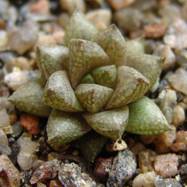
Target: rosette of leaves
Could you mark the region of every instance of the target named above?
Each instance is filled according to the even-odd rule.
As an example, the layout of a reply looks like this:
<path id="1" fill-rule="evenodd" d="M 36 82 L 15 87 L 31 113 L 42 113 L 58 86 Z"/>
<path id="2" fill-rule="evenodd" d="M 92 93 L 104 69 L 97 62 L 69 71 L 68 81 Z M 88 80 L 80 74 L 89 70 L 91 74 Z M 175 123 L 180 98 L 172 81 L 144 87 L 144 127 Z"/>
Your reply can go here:
<path id="1" fill-rule="evenodd" d="M 151 89 L 161 73 L 162 60 L 156 56 L 145 54 L 143 45 L 138 41 L 126 41 L 122 34 L 115 25 L 111 25 L 106 29 L 102 31 L 98 31 L 81 13 L 76 12 L 72 16 L 66 30 L 63 46 L 39 46 L 37 49 L 37 61 L 39 69 L 46 82 L 45 86 L 41 86 L 37 81 L 25 84 L 14 92 L 10 99 L 19 110 L 41 116 L 49 116 L 47 127 L 48 142 L 54 149 L 58 149 L 62 146 L 66 145 L 82 136 L 92 129 L 100 136 L 108 138 L 114 141 L 121 140 L 125 130 L 131 133 L 147 135 L 152 135 L 159 134 L 169 129 L 169 126 L 163 114 L 153 101 L 144 95 Z M 94 144 L 94 138 L 98 143 L 100 137 L 90 136 L 90 144 Z M 87 135 L 87 142 L 89 138 Z"/>

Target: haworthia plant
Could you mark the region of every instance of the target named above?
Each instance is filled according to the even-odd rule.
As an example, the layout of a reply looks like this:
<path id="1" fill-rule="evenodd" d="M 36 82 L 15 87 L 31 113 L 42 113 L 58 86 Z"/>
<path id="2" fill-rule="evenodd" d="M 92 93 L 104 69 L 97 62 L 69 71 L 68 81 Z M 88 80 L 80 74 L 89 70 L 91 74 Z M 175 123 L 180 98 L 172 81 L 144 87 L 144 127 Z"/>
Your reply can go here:
<path id="1" fill-rule="evenodd" d="M 18 110 L 41 116 L 49 116 L 47 128 L 48 143 L 56 150 L 79 138 L 85 134 L 91 129 L 96 133 L 95 143 L 93 136 L 86 136 L 86 139 L 98 147 L 94 147 L 94 154 L 100 150 L 100 146 L 96 140 L 102 139 L 104 143 L 107 138 L 114 141 L 121 140 L 125 130 L 131 133 L 148 135 L 159 134 L 169 129 L 169 126 L 163 114 L 153 101 L 144 96 L 155 83 L 158 79 L 161 71 L 162 60 L 156 56 L 145 54 L 143 44 L 138 40 L 126 41 L 118 28 L 114 25 L 109 26 L 106 30 L 99 31 L 90 23 L 86 19 L 83 14 L 77 12 L 72 15 L 64 37 L 64 46 L 39 46 L 37 50 L 37 62 L 39 69 L 46 80 L 46 84 L 42 87 L 36 82 L 27 83 L 13 93 L 10 99 L 15 105 Z M 90 156 L 92 162 L 96 155 Z M 49 115 L 50 109 L 53 109 L 51 114 Z M 87 145 L 90 150 L 92 148 Z"/>

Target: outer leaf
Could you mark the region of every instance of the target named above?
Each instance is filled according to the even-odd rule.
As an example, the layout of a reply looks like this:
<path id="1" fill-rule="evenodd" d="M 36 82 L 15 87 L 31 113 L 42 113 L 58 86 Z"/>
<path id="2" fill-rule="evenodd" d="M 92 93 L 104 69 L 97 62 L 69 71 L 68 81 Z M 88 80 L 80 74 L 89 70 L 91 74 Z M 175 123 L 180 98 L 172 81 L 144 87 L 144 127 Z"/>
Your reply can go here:
<path id="1" fill-rule="evenodd" d="M 95 84 L 80 84 L 77 88 L 75 92 L 80 102 L 85 109 L 90 112 L 95 112 L 93 113 L 100 111 L 106 104 L 112 94 L 113 90 L 110 88 Z"/>
<path id="2" fill-rule="evenodd" d="M 126 66 L 122 66 L 118 67 L 118 75 L 116 88 L 113 93 L 113 94 L 106 107 L 108 109 L 114 108 L 118 108 L 126 105 L 140 98 L 145 94 L 149 87 L 149 80 L 140 73 L 133 68 Z"/>
<path id="3" fill-rule="evenodd" d="M 41 72 L 44 74 L 46 79 L 48 79 L 50 75 L 56 71 L 61 70 L 63 66 L 67 67 L 67 64 L 69 52 L 68 48 L 67 48 L 63 46 L 41 46 L 37 48 L 37 62 Z"/>
<path id="4" fill-rule="evenodd" d="M 129 66 L 134 68 L 143 74 L 150 82 L 150 87 L 152 87 L 157 80 L 161 72 L 161 68 L 162 62 L 161 58 L 157 57 L 158 56 L 144 54 L 141 54 L 137 55 L 132 55 L 128 56 L 128 57 L 125 62 L 125 65 Z"/>
<path id="5" fill-rule="evenodd" d="M 97 33 L 97 31 L 96 27 L 89 22 L 84 16 L 82 13 L 76 12 L 72 15 L 72 16 L 68 25 L 66 29 L 66 33 L 64 39 L 65 45 L 68 46 L 71 39 L 79 39 L 92 40 L 92 42 L 95 38 Z"/>
<path id="6" fill-rule="evenodd" d="M 99 154 L 106 143 L 107 142 L 107 138 L 104 137 L 92 131 L 93 132 L 91 132 L 87 134 L 83 137 L 81 138 L 80 142 L 78 142 L 80 149 L 80 150 L 82 154 L 85 158 L 86 160 L 90 162 L 94 162 L 94 161 L 98 154 Z"/>
<path id="7" fill-rule="evenodd" d="M 50 108 L 42 102 L 43 92 L 43 90 L 41 86 L 36 82 L 29 82 L 25 84 L 17 89 L 9 98 L 10 101 L 13 102 L 16 107 L 17 108 L 21 111 L 33 114 L 39 116 L 48 116 L 50 112 Z"/>
<path id="8" fill-rule="evenodd" d="M 169 126 L 166 119 L 156 104 L 150 99 L 146 97 L 143 97 L 143 98 L 129 105 L 130 112 L 129 121 L 126 130 L 129 132 L 137 134 L 148 135 L 154 135 L 159 134 L 165 131 L 169 130 L 170 127 Z"/>
<path id="9" fill-rule="evenodd" d="M 88 132 L 91 129 L 85 123 L 85 122 L 76 116 L 72 115 L 74 114 L 69 114 L 54 110 L 51 112 L 47 125 L 47 130 L 48 142 L 50 145 L 50 146 L 56 150 L 57 150 L 64 145 L 65 145 L 79 138 Z"/>
<path id="10" fill-rule="evenodd" d="M 71 86 L 66 73 L 65 71 L 58 71 L 54 73 L 49 77 L 49 78 L 44 91 L 44 102 L 48 105 L 55 109 L 56 109 L 68 112 L 77 112 L 82 110 L 82 108 L 77 99 Z"/>
<path id="11" fill-rule="evenodd" d="M 107 55 L 103 50 L 97 43 L 89 41 L 78 39 L 72 39 L 70 43 L 70 54 L 69 73 L 71 81 L 73 87 L 76 87 L 84 75 L 93 69 L 97 67 L 98 67 L 109 64 L 109 59 Z"/>
<path id="12" fill-rule="evenodd" d="M 124 108 L 107 111 L 102 112 L 94 114 L 88 114 L 84 115 L 85 118 L 88 124 L 98 133 L 104 136 L 113 139 L 111 140 L 116 140 L 121 137 L 124 131 L 127 124 L 129 114 L 129 110 L 128 107 L 124 107 Z"/>
<path id="13" fill-rule="evenodd" d="M 103 48 L 110 58 L 112 62 L 117 64 L 121 64 L 121 61 L 123 61 L 125 45 L 125 40 L 123 36 L 119 30 L 116 26 L 116 25 L 113 24 L 108 27 L 108 28 L 103 31 L 100 32 L 97 37 L 97 43 Z"/>
<path id="14" fill-rule="evenodd" d="M 96 83 L 98 84 L 112 88 L 115 86 L 117 75 L 117 70 L 115 65 L 107 65 L 109 66 L 104 66 L 97 68 L 91 72 L 93 73 L 92 74 Z"/>

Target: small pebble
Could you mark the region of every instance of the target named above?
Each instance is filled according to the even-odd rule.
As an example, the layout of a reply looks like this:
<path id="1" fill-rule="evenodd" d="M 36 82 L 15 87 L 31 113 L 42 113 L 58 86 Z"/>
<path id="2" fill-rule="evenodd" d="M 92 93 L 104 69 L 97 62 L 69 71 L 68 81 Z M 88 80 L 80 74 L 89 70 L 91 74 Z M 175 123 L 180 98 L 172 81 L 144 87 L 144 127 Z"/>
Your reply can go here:
<path id="1" fill-rule="evenodd" d="M 112 167 L 109 173 L 109 177 L 107 181 L 107 187 L 115 186 L 120 187 L 124 187 L 125 183 L 130 180 L 133 176 L 135 174 L 137 165 L 136 160 L 134 155 L 130 150 L 126 149 L 126 150 L 119 152 L 117 156 L 114 158 L 113 162 Z"/>
<path id="2" fill-rule="evenodd" d="M 96 28 L 100 30 L 105 29 L 109 26 L 111 22 L 112 14 L 110 10 L 106 9 L 100 9 L 96 10 L 93 10 L 87 13 L 86 16 L 87 19 L 96 26 Z"/>
<path id="3" fill-rule="evenodd" d="M 27 130 L 29 134 L 34 135 L 38 134 L 40 130 L 39 129 L 39 118 L 35 116 L 27 114 L 22 114 L 24 115 L 21 115 L 20 119 L 20 123 L 23 128 Z"/>
<path id="4" fill-rule="evenodd" d="M 36 169 L 32 175 L 30 182 L 31 184 L 35 184 L 39 182 L 45 182 L 50 179 L 54 179 L 57 175 L 59 169 L 60 163 L 58 160 L 53 160 L 45 162 Z"/>
<path id="5" fill-rule="evenodd" d="M 94 171 L 94 175 L 99 179 L 101 180 L 99 181 L 106 181 L 106 180 L 108 177 L 108 175 L 112 165 L 112 158 L 98 158 L 96 161 Z"/>
<path id="6" fill-rule="evenodd" d="M 3 110 L 0 110 L 0 129 L 1 129 L 7 134 L 11 134 L 12 132 L 12 128 L 10 124 L 10 121 L 9 116 L 6 110 L 5 109 L 1 109 Z"/>
<path id="7" fill-rule="evenodd" d="M 10 88 L 13 90 L 16 90 L 17 89 L 24 84 L 29 81 L 33 79 L 37 76 L 37 72 L 35 71 L 21 71 L 17 69 L 16 69 L 14 70 L 12 71 L 14 72 L 9 73 L 4 77 L 4 81 L 8 86 Z"/>
<path id="8" fill-rule="evenodd" d="M 187 23 L 183 20 L 179 18 L 180 19 L 175 19 L 168 29 L 167 33 L 165 34 L 164 39 L 163 38 L 165 44 L 169 45 L 171 48 L 178 49 L 183 49 L 187 47 Z"/>
<path id="9" fill-rule="evenodd" d="M 6 187 L 7 185 L 8 184 L 9 184 L 8 187 L 19 187 L 20 185 L 20 174 L 19 172 L 9 159 L 6 155 L 0 155 L 0 181 L 2 181 L 3 182 L 2 187 Z"/>
<path id="10" fill-rule="evenodd" d="M 170 147 L 176 139 L 176 128 L 174 126 L 170 126 L 170 130 L 169 130 L 165 132 L 160 135 L 157 136 L 153 142 L 155 146 L 157 152 L 162 153 L 166 153 L 170 151 Z"/>
<path id="11" fill-rule="evenodd" d="M 183 124 L 185 120 L 185 111 L 183 107 L 179 105 L 176 105 L 173 112 L 173 119 L 172 123 L 177 127 Z"/>
<path id="12" fill-rule="evenodd" d="M 38 37 L 38 29 L 36 25 L 31 22 L 27 22 L 23 24 L 23 26 L 15 28 L 10 30 L 8 34 L 9 41 L 8 41 L 10 49 L 15 51 L 20 54 L 23 54 L 32 48 L 34 48 L 33 47 L 37 41 Z"/>
<path id="13" fill-rule="evenodd" d="M 37 1 L 36 2 L 31 4 L 30 7 L 31 12 L 35 13 L 44 14 L 48 14 L 49 12 L 49 5 L 50 7 L 49 2 L 48 0 L 39 0 Z"/>
<path id="14" fill-rule="evenodd" d="M 130 8 L 127 8 L 117 11 L 116 12 L 114 15 L 114 18 L 118 26 L 125 32 L 130 32 L 139 30 L 142 24 L 143 20 L 143 15 L 139 10 Z"/>
<path id="15" fill-rule="evenodd" d="M 173 179 L 167 179 L 157 178 L 155 181 L 155 187 L 182 187 L 182 186 L 177 180 Z"/>
<path id="16" fill-rule="evenodd" d="M 164 90 L 160 92 L 158 97 L 157 100 L 158 103 L 160 108 L 164 114 L 169 124 L 170 123 L 171 123 L 173 119 L 173 112 L 175 105 L 176 107 L 177 101 L 177 94 L 175 90 L 168 89 L 164 89 Z"/>
<path id="17" fill-rule="evenodd" d="M 174 152 L 187 151 L 187 131 L 186 131 L 180 130 L 182 131 L 178 131 L 176 135 L 176 139 L 174 144 L 170 146 L 172 147 L 171 148 Z"/>
<path id="18" fill-rule="evenodd" d="M 171 74 L 168 78 L 168 80 L 172 87 L 176 90 L 183 93 L 183 94 L 187 95 L 187 71 L 181 68 L 178 69 L 174 72 L 176 73 Z"/>
<path id="19" fill-rule="evenodd" d="M 138 177 L 137 175 L 133 181 L 132 187 L 155 187 L 154 183 L 156 179 L 156 176 L 155 172 L 146 172 L 148 173 L 139 174 Z"/>
<path id="20" fill-rule="evenodd" d="M 144 150 L 140 152 L 139 151 L 138 158 L 138 164 L 141 171 L 141 172 L 146 173 L 144 172 L 154 171 L 154 169 L 153 165 L 155 160 L 156 154 L 155 152 L 149 149 L 145 149 L 147 150 Z"/>
<path id="21" fill-rule="evenodd" d="M 136 1 L 134 0 L 108 0 L 108 2 L 113 9 L 118 10 L 126 7 L 130 5 Z"/>
<path id="22" fill-rule="evenodd" d="M 17 161 L 19 165 L 22 170 L 28 170 L 32 168 L 34 161 L 38 160 L 37 159 L 37 156 L 35 154 L 38 150 L 39 145 L 38 143 L 31 140 L 32 139 L 23 135 L 18 139 L 18 143 L 20 147 L 20 151 L 17 158 Z"/>
<path id="23" fill-rule="evenodd" d="M 10 65 L 14 67 L 17 67 L 22 70 L 31 70 L 32 69 L 32 65 L 34 64 L 33 60 L 28 60 L 27 58 L 20 56 L 22 57 L 18 57 L 11 60 Z"/>
<path id="24" fill-rule="evenodd" d="M 73 0 L 60 0 L 60 4 L 62 9 L 63 10 L 67 11 L 70 15 L 71 14 L 76 10 L 80 12 L 85 12 L 86 7 L 85 6 L 85 2 L 82 0 L 75 0 L 77 1 Z"/>
<path id="25" fill-rule="evenodd" d="M 145 37 L 150 38 L 158 38 L 162 37 L 165 33 L 166 29 L 166 27 L 163 23 L 160 23 L 156 24 L 151 24 L 144 26 L 144 33 Z"/>
<path id="26" fill-rule="evenodd" d="M 11 150 L 9 146 L 8 139 L 6 135 L 3 130 L 0 129 L 0 152 L 1 154 L 10 155 L 11 154 Z"/>
<path id="27" fill-rule="evenodd" d="M 154 48 L 154 54 L 159 56 L 163 57 L 164 61 L 163 59 L 163 64 L 162 66 L 163 70 L 167 70 L 168 69 L 173 68 L 176 62 L 176 56 L 173 50 L 167 45 L 160 44 L 159 46 L 158 44 L 158 46 Z"/>
<path id="28" fill-rule="evenodd" d="M 154 168 L 157 174 L 158 174 L 164 177 L 172 177 L 176 175 L 177 175 L 178 171 L 178 167 L 179 161 L 178 156 L 175 154 L 168 153 L 170 154 L 165 154 L 156 156 L 154 164 Z"/>
<path id="29" fill-rule="evenodd" d="M 63 186 L 72 186 L 89 187 L 95 187 L 97 186 L 95 181 L 87 174 L 81 171 L 81 169 L 77 164 L 73 163 L 65 163 L 67 164 L 62 163 L 58 174 L 58 177 L 60 181 Z"/>

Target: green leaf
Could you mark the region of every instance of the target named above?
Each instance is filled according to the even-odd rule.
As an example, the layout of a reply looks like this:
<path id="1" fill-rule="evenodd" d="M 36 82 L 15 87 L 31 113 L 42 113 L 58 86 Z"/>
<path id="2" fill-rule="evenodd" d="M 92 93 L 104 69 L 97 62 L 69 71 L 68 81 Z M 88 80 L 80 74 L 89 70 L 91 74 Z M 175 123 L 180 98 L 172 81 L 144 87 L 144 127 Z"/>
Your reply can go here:
<path id="1" fill-rule="evenodd" d="M 55 109 L 61 110 L 67 112 L 75 112 L 82 111 L 82 108 L 74 93 L 74 91 L 72 88 L 70 83 L 66 72 L 64 71 L 57 71 L 50 76 L 44 90 L 44 102 L 48 105 Z"/>
<path id="2" fill-rule="evenodd" d="M 75 88 L 79 82 L 80 82 L 84 75 L 85 75 L 93 69 L 104 65 L 108 65 L 109 63 L 109 59 L 107 55 L 104 51 L 97 43 L 80 39 L 72 39 L 70 43 L 70 54 L 69 73 L 70 79 L 73 87 Z"/>
<path id="3" fill-rule="evenodd" d="M 146 97 L 144 97 L 129 105 L 129 112 L 130 112 L 128 124 L 126 130 L 126 131 L 137 134 L 146 135 L 154 135 L 162 133 L 165 131 L 169 130 L 170 128 L 167 121 L 165 117 L 160 110 L 156 104 L 150 99 Z"/>
<path id="4" fill-rule="evenodd" d="M 39 46 L 37 49 L 37 62 L 41 72 L 43 73 L 46 79 L 48 79 L 51 74 L 59 70 L 62 70 L 64 64 L 65 68 L 66 67 L 69 65 L 67 64 L 69 52 L 68 48 L 64 47 L 65 46 L 61 46 L 55 45 L 57 46 Z"/>
<path id="5" fill-rule="evenodd" d="M 34 82 L 29 82 L 23 85 L 16 90 L 9 98 L 10 101 L 15 105 L 18 110 L 32 114 L 39 116 L 48 116 L 50 112 L 50 108 L 46 105 L 44 104 L 42 100 L 43 94 L 43 90 L 41 86 L 36 82 L 32 81 Z"/>
<path id="6" fill-rule="evenodd" d="M 117 25 L 112 24 L 106 29 L 105 30 L 98 33 L 97 39 L 97 43 L 103 48 L 110 58 L 111 61 L 116 64 L 121 64 L 121 61 L 123 61 L 125 45 L 125 40 L 123 36 L 119 30 L 116 26 Z"/>
<path id="7" fill-rule="evenodd" d="M 118 75 L 117 80 L 116 87 L 111 98 L 110 99 L 106 107 L 107 109 L 116 108 L 122 107 L 144 96 L 144 95 L 147 91 L 149 87 L 149 80 L 140 73 L 133 68 L 126 66 L 120 66 L 119 68 L 118 66 L 117 75 Z"/>
<path id="8" fill-rule="evenodd" d="M 76 95 L 78 98 L 83 107 L 89 112 L 94 113 L 100 111 L 106 104 L 112 94 L 113 90 L 110 88 L 95 84 L 80 84 L 75 91 Z"/>
<path id="9" fill-rule="evenodd" d="M 96 83 L 107 87 L 114 88 L 115 86 L 117 75 L 117 70 L 115 65 L 107 65 L 109 66 L 104 66 L 97 68 L 92 71 L 92 75 Z"/>
<path id="10" fill-rule="evenodd" d="M 150 81 L 150 85 L 149 87 L 151 88 L 157 80 L 161 72 L 162 59 L 160 57 L 152 55 L 144 54 L 139 54 L 137 55 L 132 55 L 128 56 L 128 57 L 125 62 L 125 65 L 135 68 L 136 70 L 140 72 Z"/>
<path id="11" fill-rule="evenodd" d="M 82 13 L 78 12 L 74 12 L 70 20 L 68 25 L 67 26 L 64 38 L 65 45 L 68 46 L 69 46 L 69 41 L 70 43 L 71 39 L 80 39 L 91 40 L 91 41 L 95 40 L 96 34 L 97 34 L 97 30 L 96 27 L 89 22 Z"/>
<path id="12" fill-rule="evenodd" d="M 128 107 L 124 107 L 124 108 L 107 111 L 102 112 L 93 114 L 85 114 L 84 117 L 93 130 L 94 130 L 98 133 L 113 140 L 116 140 L 122 136 L 128 121 L 129 111 Z"/>
<path id="13" fill-rule="evenodd" d="M 93 163 L 98 155 L 99 154 L 106 143 L 107 142 L 107 138 L 104 137 L 92 131 L 90 132 L 81 138 L 79 142 L 78 141 L 79 148 L 82 154 L 86 160 Z"/>
<path id="14" fill-rule="evenodd" d="M 50 115 L 47 124 L 47 130 L 48 142 L 53 149 L 57 150 L 61 147 L 68 144 L 73 141 L 79 138 L 85 134 L 90 130 L 89 126 L 85 123 L 85 121 L 76 115 L 64 113 L 64 112 L 53 110 Z"/>

